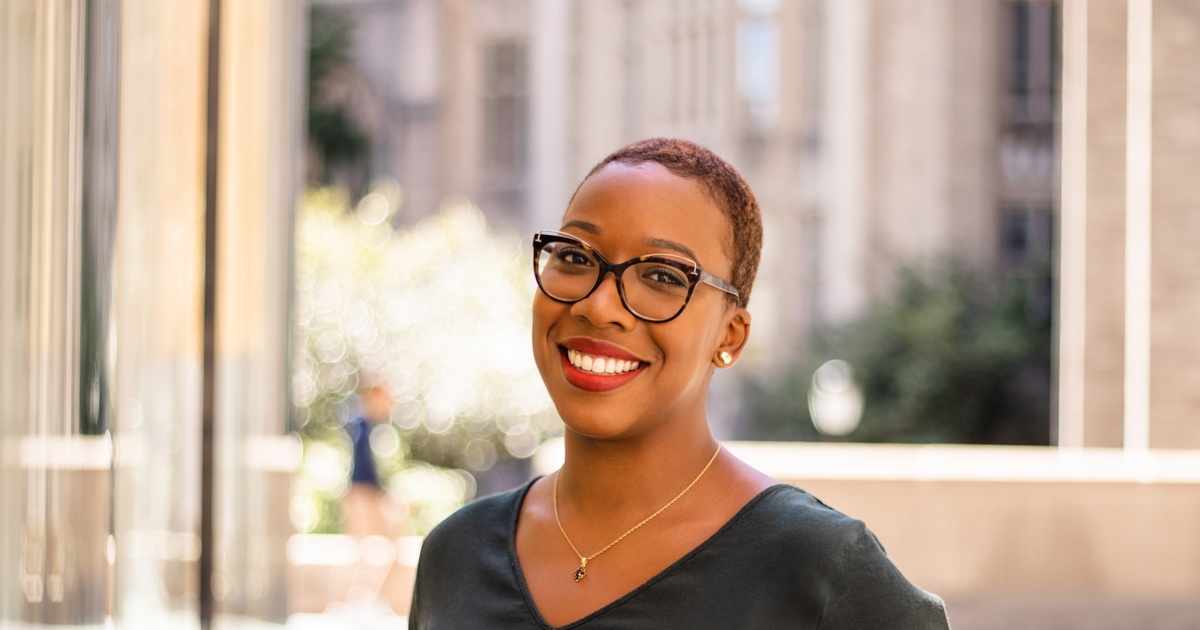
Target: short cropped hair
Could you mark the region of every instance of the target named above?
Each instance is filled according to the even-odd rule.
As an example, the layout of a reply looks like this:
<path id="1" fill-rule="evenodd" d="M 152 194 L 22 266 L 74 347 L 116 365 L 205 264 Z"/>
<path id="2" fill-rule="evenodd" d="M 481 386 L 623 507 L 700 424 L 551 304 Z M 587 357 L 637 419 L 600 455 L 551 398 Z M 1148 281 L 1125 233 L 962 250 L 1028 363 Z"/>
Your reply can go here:
<path id="1" fill-rule="evenodd" d="M 732 273 L 730 281 L 739 292 L 736 303 L 743 308 L 747 305 L 759 263 L 762 244 L 762 225 L 760 208 L 752 190 L 735 168 L 708 148 L 683 139 L 657 137 L 638 141 L 614 152 L 595 165 L 589 172 L 584 181 L 611 163 L 636 164 L 651 162 L 659 164 L 674 174 L 701 183 L 728 219 L 732 229 L 726 242 L 726 250 L 731 255 Z"/>

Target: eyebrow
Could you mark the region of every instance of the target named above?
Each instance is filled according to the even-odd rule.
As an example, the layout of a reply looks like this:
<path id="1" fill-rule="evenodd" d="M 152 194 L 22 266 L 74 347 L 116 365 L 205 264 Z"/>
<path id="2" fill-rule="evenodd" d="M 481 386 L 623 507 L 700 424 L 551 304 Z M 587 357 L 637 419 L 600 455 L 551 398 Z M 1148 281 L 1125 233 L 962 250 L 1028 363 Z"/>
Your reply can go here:
<path id="1" fill-rule="evenodd" d="M 699 260 L 695 253 L 688 247 L 680 243 L 666 239 L 656 238 L 651 238 L 644 241 L 650 246 L 658 248 L 665 248 L 684 255 L 699 264 Z M 572 220 L 563 225 L 563 228 L 570 227 L 574 227 L 593 235 L 601 235 L 602 231 L 600 227 L 592 223 L 579 220 Z"/>
<path id="2" fill-rule="evenodd" d="M 698 264 L 698 258 L 692 250 L 680 243 L 669 240 L 657 238 L 652 238 L 645 241 L 650 245 L 657 247 L 666 248 L 677 252 L 683 254 L 690 259 Z"/>
<path id="3" fill-rule="evenodd" d="M 594 235 L 600 235 L 602 231 L 597 225 L 587 222 L 579 220 L 571 220 L 563 225 L 563 228 L 570 227 L 576 227 L 584 231 Z"/>

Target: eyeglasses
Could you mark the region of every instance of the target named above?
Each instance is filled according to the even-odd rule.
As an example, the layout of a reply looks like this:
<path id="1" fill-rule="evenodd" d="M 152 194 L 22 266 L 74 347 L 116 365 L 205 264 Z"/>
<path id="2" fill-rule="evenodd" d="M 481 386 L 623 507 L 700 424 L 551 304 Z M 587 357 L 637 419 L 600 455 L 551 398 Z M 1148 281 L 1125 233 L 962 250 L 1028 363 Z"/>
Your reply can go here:
<path id="1" fill-rule="evenodd" d="M 573 304 L 590 296 L 611 271 L 614 275 L 620 297 L 625 308 L 637 318 L 652 323 L 666 322 L 676 318 L 685 308 L 698 284 L 702 282 L 737 297 L 738 290 L 728 282 L 702 269 L 693 260 L 669 254 L 655 254 L 638 257 L 619 264 L 610 263 L 591 246 L 576 237 L 560 232 L 545 231 L 535 234 L 533 256 L 535 277 L 541 290 L 547 297 L 562 303 Z"/>

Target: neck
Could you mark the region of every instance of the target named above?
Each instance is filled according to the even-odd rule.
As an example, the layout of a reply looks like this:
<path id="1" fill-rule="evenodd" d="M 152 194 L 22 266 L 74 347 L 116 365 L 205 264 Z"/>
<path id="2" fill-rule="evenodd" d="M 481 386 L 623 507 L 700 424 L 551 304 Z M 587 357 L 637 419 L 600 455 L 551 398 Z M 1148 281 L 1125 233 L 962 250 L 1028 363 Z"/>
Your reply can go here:
<path id="1" fill-rule="evenodd" d="M 569 502 L 575 512 L 594 517 L 609 516 L 627 512 L 633 515 L 651 513 L 673 498 L 692 482 L 713 456 L 719 444 L 704 424 L 704 429 L 684 436 L 676 435 L 630 440 L 597 440 L 569 432 L 565 437 L 565 458 L 559 481 L 560 502 Z"/>

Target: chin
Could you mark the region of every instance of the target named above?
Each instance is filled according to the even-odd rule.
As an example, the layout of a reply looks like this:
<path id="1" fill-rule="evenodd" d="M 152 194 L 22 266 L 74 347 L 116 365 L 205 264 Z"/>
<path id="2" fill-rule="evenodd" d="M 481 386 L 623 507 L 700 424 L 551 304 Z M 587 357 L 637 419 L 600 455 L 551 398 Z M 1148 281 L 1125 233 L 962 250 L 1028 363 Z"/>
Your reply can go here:
<path id="1" fill-rule="evenodd" d="M 566 431 L 591 440 L 606 441 L 617 441 L 637 436 L 628 422 L 614 422 L 610 419 L 595 417 L 595 414 L 589 414 L 585 417 L 576 417 L 569 420 L 563 415 L 563 420 Z"/>

